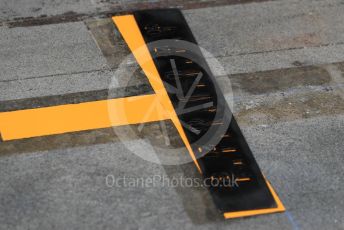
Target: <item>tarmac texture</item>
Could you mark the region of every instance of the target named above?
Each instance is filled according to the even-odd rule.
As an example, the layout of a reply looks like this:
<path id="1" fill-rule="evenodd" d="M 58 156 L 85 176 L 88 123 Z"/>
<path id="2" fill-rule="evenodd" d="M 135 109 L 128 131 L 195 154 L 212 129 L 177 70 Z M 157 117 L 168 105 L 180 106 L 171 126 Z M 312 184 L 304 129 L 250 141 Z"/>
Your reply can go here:
<path id="1" fill-rule="evenodd" d="M 132 148 L 148 154 L 164 154 L 158 147 L 164 145 L 166 139 L 158 121 L 146 124 L 139 133 L 123 135 L 121 127 L 18 140 L 0 143 L 0 229 L 291 229 L 344 229 L 344 49 L 344 2 L 340 0 L 305 0 L 251 1 L 247 0 L 195 1 L 124 1 L 108 0 L 52 1 L 28 0 L 10 1 L 0 0 L 0 112 L 153 93 L 149 83 L 134 61 L 126 58 L 130 52 L 110 19 L 111 15 L 138 9 L 176 7 L 181 9 L 199 45 L 212 54 L 206 58 L 210 64 L 216 59 L 225 68 L 225 74 L 216 77 L 228 101 L 233 101 L 232 110 L 264 175 L 271 183 L 286 207 L 287 212 L 225 221 L 214 206 L 207 189 L 200 187 L 166 186 L 160 179 L 154 186 L 116 186 L 108 182 L 113 178 L 153 178 L 200 177 L 193 163 L 175 166 L 160 165 L 146 161 L 133 153 Z M 181 141 L 171 123 L 165 122 L 172 147 L 181 147 Z M 128 72 L 135 72 L 130 81 L 118 73 L 118 67 L 125 59 Z M 152 146 L 142 147 L 142 140 L 149 140 Z M 179 154 L 185 154 L 185 149 L 181 148 Z"/>

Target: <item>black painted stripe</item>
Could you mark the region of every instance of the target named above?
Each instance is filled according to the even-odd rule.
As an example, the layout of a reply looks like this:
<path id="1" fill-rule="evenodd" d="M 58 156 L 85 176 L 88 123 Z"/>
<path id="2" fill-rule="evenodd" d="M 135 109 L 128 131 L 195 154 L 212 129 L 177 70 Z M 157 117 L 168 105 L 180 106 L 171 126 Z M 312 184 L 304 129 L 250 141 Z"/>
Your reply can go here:
<path id="1" fill-rule="evenodd" d="M 205 86 L 192 93 L 193 102 L 187 101 L 187 108 L 204 103 L 213 103 L 216 109 L 216 116 L 213 110 L 215 108 L 206 109 L 178 115 L 182 123 L 188 138 L 195 152 L 199 152 L 201 156 L 198 160 L 207 181 L 223 180 L 230 176 L 228 182 L 236 180 L 238 187 L 234 183 L 228 187 L 215 186 L 210 184 L 210 190 L 217 207 L 224 212 L 242 211 L 273 208 L 277 205 L 255 160 L 252 153 L 225 100 L 219 89 L 213 76 L 200 50 L 196 49 L 186 58 L 179 57 L 175 48 L 157 44 L 152 45 L 149 43 L 164 39 L 178 39 L 197 44 L 195 39 L 182 14 L 179 10 L 170 9 L 166 10 L 151 10 L 134 12 L 134 15 L 164 83 L 166 86 L 171 85 L 177 88 L 178 84 L 172 74 L 178 71 L 184 95 L 191 88 L 192 80 L 190 84 L 190 72 L 203 73 L 201 84 Z M 176 92 L 169 92 L 170 98 L 177 112 L 180 101 Z M 201 133 L 195 134 L 189 127 L 195 128 Z M 161 56 L 158 52 L 168 52 L 168 56 Z M 186 64 L 193 60 L 191 65 Z"/>

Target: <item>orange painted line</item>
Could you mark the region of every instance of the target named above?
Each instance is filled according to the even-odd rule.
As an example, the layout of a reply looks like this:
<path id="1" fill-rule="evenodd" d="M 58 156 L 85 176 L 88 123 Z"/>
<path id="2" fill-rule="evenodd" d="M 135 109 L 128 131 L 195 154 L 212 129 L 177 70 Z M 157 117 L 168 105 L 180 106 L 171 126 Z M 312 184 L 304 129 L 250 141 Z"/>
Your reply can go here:
<path id="1" fill-rule="evenodd" d="M 285 208 L 281 201 L 274 190 L 270 184 L 267 180 L 265 180 L 268 187 L 277 205 L 277 207 L 273 208 L 261 209 L 244 211 L 232 212 L 228 212 L 224 213 L 224 218 L 229 219 L 243 217 L 259 215 L 273 213 L 280 212 L 284 212 L 285 210 Z"/>
<path id="2" fill-rule="evenodd" d="M 235 149 L 225 149 L 221 151 L 224 153 L 237 152 L 237 150 Z"/>
<path id="3" fill-rule="evenodd" d="M 249 181 L 252 179 L 248 178 L 237 178 L 236 181 L 241 182 Z"/>
<path id="4" fill-rule="evenodd" d="M 41 108 L 4 112 L 0 113 L 0 133 L 4 141 L 25 138 L 79 131 L 103 128 L 122 125 L 135 124 L 169 119 L 168 114 L 163 111 L 162 107 L 155 106 L 153 112 L 148 114 L 144 112 L 154 103 L 156 103 L 157 99 L 156 95 L 145 95 L 138 96 L 89 102 L 77 104 L 70 104 Z M 109 112 L 110 108 L 113 112 Z"/>
<path id="5" fill-rule="evenodd" d="M 190 155 L 197 167 L 202 174 L 202 172 L 189 142 L 186 136 L 182 126 L 172 104 L 152 58 L 139 28 L 135 19 L 133 15 L 125 15 L 123 16 L 115 16 L 112 18 L 138 63 L 147 77 L 152 87 L 155 92 L 164 111 L 168 113 L 170 118 L 174 124 Z"/>
<path id="6" fill-rule="evenodd" d="M 240 160 L 236 161 L 234 161 L 233 164 L 236 165 L 243 165 L 243 162 Z"/>

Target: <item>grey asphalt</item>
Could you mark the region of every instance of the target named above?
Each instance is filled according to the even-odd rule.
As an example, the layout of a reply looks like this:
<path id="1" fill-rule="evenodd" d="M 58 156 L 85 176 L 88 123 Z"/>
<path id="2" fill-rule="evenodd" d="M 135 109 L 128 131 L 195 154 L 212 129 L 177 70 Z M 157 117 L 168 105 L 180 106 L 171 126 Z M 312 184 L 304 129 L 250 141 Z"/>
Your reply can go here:
<path id="1" fill-rule="evenodd" d="M 218 6 L 188 7 L 183 12 L 199 44 L 211 53 L 224 67 L 228 76 L 219 76 L 217 81 L 229 83 L 233 86 L 221 84 L 227 99 L 233 92 L 234 100 L 233 111 L 254 154 L 266 178 L 271 182 L 288 210 L 284 213 L 231 220 L 223 220 L 213 204 L 206 189 L 198 188 L 168 187 L 159 182 L 156 186 L 144 187 L 107 186 L 106 180 L 109 176 L 139 178 L 185 176 L 199 178 L 193 164 L 178 166 L 165 166 L 145 161 L 130 151 L 126 145 L 141 149 L 140 138 L 129 136 L 124 140 L 120 140 L 112 129 L 17 141 L 0 144 L 0 229 L 344 229 L 343 177 L 344 147 L 344 5 L 342 0 L 319 1 L 315 0 L 282 0 Z M 128 85 L 115 77 L 116 67 L 127 53 L 107 19 L 96 15 L 101 12 L 113 9 L 132 9 L 137 1 L 45 1 L 32 0 L 28 1 L 0 1 L 0 19 L 3 24 L 0 29 L 0 103 L 10 110 L 25 100 L 25 105 L 49 98 L 52 104 L 65 103 L 64 95 L 77 98 L 90 91 L 94 98 L 115 79 L 114 90 L 122 91 Z M 40 25 L 11 27 L 7 25 L 8 21 L 33 20 L 24 17 L 38 17 L 46 13 L 46 18 L 71 12 L 92 16 L 74 21 Z M 155 142 L 160 143 L 164 138 L 157 129 L 157 123 L 145 126 L 147 136 L 157 133 Z M 139 88 L 147 83 L 143 75 L 138 74 L 130 86 L 135 85 Z M 158 149 L 144 149 L 149 154 L 154 154 Z"/>

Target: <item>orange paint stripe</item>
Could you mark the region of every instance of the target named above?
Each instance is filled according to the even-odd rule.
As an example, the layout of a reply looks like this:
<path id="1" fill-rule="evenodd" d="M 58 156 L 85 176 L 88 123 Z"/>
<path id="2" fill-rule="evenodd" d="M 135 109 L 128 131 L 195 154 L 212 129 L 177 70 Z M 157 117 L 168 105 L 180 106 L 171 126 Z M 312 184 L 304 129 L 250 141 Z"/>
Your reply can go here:
<path id="1" fill-rule="evenodd" d="M 170 118 L 174 124 L 180 136 L 189 152 L 191 157 L 199 170 L 202 174 L 202 172 L 193 151 L 175 111 L 166 90 L 156 67 L 144 40 L 139 28 L 133 15 L 126 15 L 122 16 L 116 16 L 112 18 L 114 22 L 117 26 L 119 30 L 138 63 L 147 77 L 161 104 L 161 105 L 168 114 Z"/>
<path id="2" fill-rule="evenodd" d="M 115 126 L 142 123 L 169 119 L 168 114 L 163 111 L 161 107 L 155 106 L 153 112 L 147 115 L 144 111 L 157 101 L 156 95 L 144 95 L 142 96 L 137 96 L 124 98 L 105 100 L 75 104 L 62 105 L 49 107 L 23 110 L 0 113 L 0 133 L 4 141 L 25 138 L 64 133 L 85 130 L 104 128 Z M 112 112 L 108 112 L 110 108 Z"/>
<path id="3" fill-rule="evenodd" d="M 258 215 L 273 213 L 280 212 L 284 212 L 285 210 L 285 208 L 281 201 L 272 187 L 268 181 L 266 179 L 266 183 L 277 205 L 277 207 L 273 208 L 261 209 L 244 211 L 234 212 L 228 212 L 224 213 L 224 217 L 227 219 L 229 219 L 243 217 Z"/>
<path id="4" fill-rule="evenodd" d="M 226 149 L 222 150 L 223 153 L 227 153 L 236 152 L 238 151 L 235 149 Z"/>
<path id="5" fill-rule="evenodd" d="M 252 179 L 248 178 L 237 178 L 236 181 L 241 182 L 249 181 Z"/>

